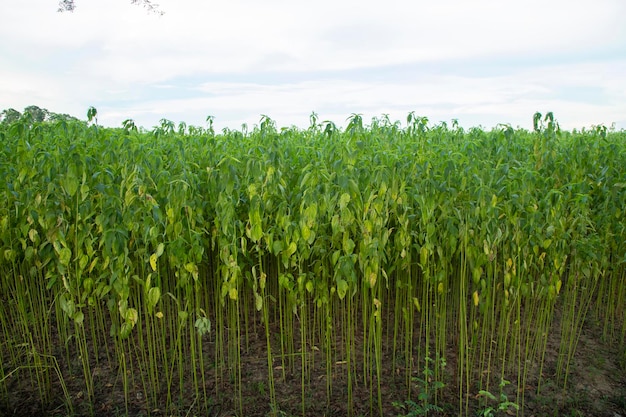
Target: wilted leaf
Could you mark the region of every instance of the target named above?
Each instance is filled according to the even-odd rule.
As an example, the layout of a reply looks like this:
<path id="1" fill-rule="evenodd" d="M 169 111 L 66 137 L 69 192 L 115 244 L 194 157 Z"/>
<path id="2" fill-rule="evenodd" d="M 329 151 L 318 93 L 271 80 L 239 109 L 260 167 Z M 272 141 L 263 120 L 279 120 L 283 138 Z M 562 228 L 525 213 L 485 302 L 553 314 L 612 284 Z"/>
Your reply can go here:
<path id="1" fill-rule="evenodd" d="M 155 253 L 150 256 L 150 265 L 153 271 L 156 271 L 157 269 L 157 257 L 156 253 Z"/>

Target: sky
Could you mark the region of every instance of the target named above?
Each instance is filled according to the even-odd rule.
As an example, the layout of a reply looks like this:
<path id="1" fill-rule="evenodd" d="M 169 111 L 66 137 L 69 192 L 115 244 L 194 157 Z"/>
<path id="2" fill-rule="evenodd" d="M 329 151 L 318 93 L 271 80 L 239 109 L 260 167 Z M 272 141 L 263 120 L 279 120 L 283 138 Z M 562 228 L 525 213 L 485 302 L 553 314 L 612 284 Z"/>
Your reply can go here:
<path id="1" fill-rule="evenodd" d="M 590 128 L 599 124 L 626 130 L 626 0 L 389 0 L 383 1 L 323 0 L 156 0 L 164 15 L 153 14 L 127 0 L 77 0 L 74 13 L 57 13 L 57 0 L 3 0 L 0 4 L 0 110 L 33 105 L 85 119 L 90 105 L 98 110 L 98 124 L 119 127 L 125 119 L 133 119 L 137 125 L 150 130 L 163 119 L 206 127 L 206 117 L 213 116 L 215 129 L 253 127 L 266 114 L 280 127 L 309 127 L 311 113 L 316 112 L 319 121 L 329 120 L 342 127 L 352 114 L 361 114 L 365 123 L 384 115 L 405 125 L 409 112 L 428 118 L 431 124 L 456 120 L 461 126 L 491 129 L 502 123 L 531 130 L 534 112 L 552 112 L 563 130 Z"/>

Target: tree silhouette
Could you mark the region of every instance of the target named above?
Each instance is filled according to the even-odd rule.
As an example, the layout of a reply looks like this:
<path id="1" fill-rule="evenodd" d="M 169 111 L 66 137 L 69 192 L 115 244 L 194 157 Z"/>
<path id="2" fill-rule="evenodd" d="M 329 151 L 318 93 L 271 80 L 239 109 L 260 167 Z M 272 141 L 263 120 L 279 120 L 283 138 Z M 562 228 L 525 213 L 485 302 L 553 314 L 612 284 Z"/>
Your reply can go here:
<path id="1" fill-rule="evenodd" d="M 155 13 L 159 15 L 163 15 L 164 13 L 161 9 L 160 11 L 158 4 L 153 3 L 149 0 L 131 0 L 131 4 L 142 5 L 148 12 Z M 75 0 L 60 0 L 59 5 L 58 12 L 63 12 L 67 11 L 72 12 L 76 9 Z"/>

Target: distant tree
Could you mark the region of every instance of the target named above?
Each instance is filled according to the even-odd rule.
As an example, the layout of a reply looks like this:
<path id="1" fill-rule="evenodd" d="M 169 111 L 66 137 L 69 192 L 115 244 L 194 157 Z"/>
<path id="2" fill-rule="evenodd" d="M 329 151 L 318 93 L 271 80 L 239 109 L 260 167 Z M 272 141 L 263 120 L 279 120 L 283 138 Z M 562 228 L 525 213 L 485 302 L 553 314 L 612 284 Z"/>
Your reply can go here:
<path id="1" fill-rule="evenodd" d="M 131 0 L 131 4 L 141 5 L 147 10 L 152 13 L 155 13 L 159 15 L 163 15 L 164 13 L 161 9 L 160 11 L 158 4 L 153 3 L 149 0 Z M 74 0 L 60 0 L 59 5 L 58 12 L 64 12 L 66 11 L 73 12 L 76 8 Z"/>
<path id="2" fill-rule="evenodd" d="M 52 122 L 65 121 L 73 121 L 78 122 L 81 120 L 77 118 L 68 114 L 62 113 L 58 113 L 50 112 L 48 120 Z"/>
<path id="3" fill-rule="evenodd" d="M 29 114 L 33 122 L 42 122 L 48 120 L 50 115 L 49 111 L 46 109 L 42 109 L 37 106 L 33 105 L 29 106 L 24 109 L 24 114 Z"/>
<path id="4" fill-rule="evenodd" d="M 21 113 L 13 108 L 10 108 L 0 111 L 0 124 L 10 124 L 14 122 L 22 120 L 31 125 L 34 123 L 48 122 L 71 121 L 81 121 L 77 118 L 67 114 L 62 114 L 51 112 L 44 108 L 40 108 L 34 105 L 29 105 Z"/>
<path id="5" fill-rule="evenodd" d="M 0 123 L 5 123 L 7 124 L 12 123 L 20 119 L 21 115 L 22 116 L 20 112 L 12 108 L 11 108 L 3 110 L 0 114 Z"/>

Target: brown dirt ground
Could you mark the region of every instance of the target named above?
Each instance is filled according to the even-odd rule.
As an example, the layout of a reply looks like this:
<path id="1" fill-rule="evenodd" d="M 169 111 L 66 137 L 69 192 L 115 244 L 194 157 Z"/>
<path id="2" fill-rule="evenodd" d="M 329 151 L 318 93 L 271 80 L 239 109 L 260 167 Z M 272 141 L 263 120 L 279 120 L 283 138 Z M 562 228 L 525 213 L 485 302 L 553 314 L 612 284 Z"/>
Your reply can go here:
<path id="1" fill-rule="evenodd" d="M 228 375 L 215 375 L 215 368 L 208 363 L 204 387 L 208 400 L 198 399 L 194 392 L 190 371 L 181 389 L 176 383 L 172 393 L 173 405 L 164 411 L 166 391 L 159 393 L 164 402 L 157 407 L 149 407 L 144 398 L 141 381 L 136 378 L 129 387 L 130 401 L 126 404 L 120 376 L 123 371 L 116 367 L 107 366 L 102 348 L 100 361 L 91 364 L 95 387 L 94 406 L 91 410 L 84 389 L 81 367 L 77 352 L 70 352 L 71 363 L 66 363 L 62 343 L 56 353 L 74 409 L 74 416 L 91 415 L 98 416 L 152 416 L 159 417 L 182 416 L 265 416 L 270 414 L 265 334 L 262 325 L 251 328 L 248 349 L 242 353 L 242 406 L 235 401 L 237 388 Z M 524 416 L 589 416 L 626 417 L 626 372 L 623 352 L 618 352 L 616 343 L 602 341 L 600 324 L 590 317 L 586 322 L 572 362 L 567 388 L 563 389 L 555 380 L 559 346 L 558 310 L 548 339 L 540 391 L 537 394 L 538 372 L 528 377 L 526 387 L 507 386 L 508 398 L 515 400 L 515 390 L 524 391 Z M 5 363 L 5 391 L 0 390 L 0 416 L 67 416 L 67 412 L 58 378 L 52 372 L 52 394 L 50 400 L 43 405 L 36 389 L 28 382 L 29 371 L 25 369 L 9 375 L 10 370 Z M 304 395 L 306 416 L 349 416 L 347 396 L 347 380 L 344 363 L 337 361 L 332 370 L 332 394 L 328 400 L 325 362 L 322 352 L 308 347 L 315 359 Z M 276 355 L 273 363 L 276 395 L 280 416 L 301 415 L 302 395 L 300 380 L 300 360 L 296 358 L 292 371 L 283 373 L 280 357 Z M 391 348 L 383 351 L 383 371 L 381 381 L 382 408 L 384 416 L 398 416 L 402 411 L 393 405 L 393 401 L 403 401 L 407 393 L 404 369 L 398 366 L 392 370 Z M 358 378 L 353 383 L 353 416 L 377 416 L 376 387 L 367 386 Z M 458 390 L 452 380 L 457 367 L 453 356 L 450 352 L 446 369 L 449 378 L 438 402 L 444 411 L 427 415 L 451 416 L 459 415 Z M 478 400 L 471 397 L 469 415 L 477 415 Z M 205 343 L 206 357 L 213 358 L 212 343 Z M 356 364 L 363 363 L 357 339 Z M 357 375 L 361 377 L 363 370 L 357 367 Z M 413 375 L 420 375 L 417 368 Z"/>

